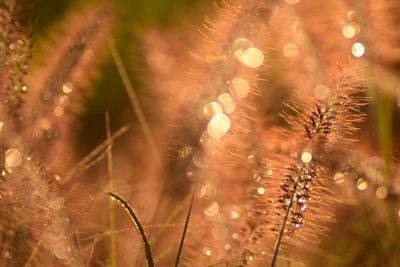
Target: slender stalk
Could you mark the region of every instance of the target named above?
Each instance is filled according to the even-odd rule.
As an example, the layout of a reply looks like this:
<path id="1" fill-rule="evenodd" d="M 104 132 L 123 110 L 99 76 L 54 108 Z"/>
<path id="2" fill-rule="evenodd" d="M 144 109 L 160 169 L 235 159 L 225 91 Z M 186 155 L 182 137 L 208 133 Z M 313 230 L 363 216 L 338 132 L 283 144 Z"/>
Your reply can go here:
<path id="1" fill-rule="evenodd" d="M 107 148 L 111 142 L 118 138 L 124 134 L 129 130 L 129 126 L 124 126 L 119 129 L 119 130 L 112 134 L 111 138 L 106 140 L 95 148 L 68 172 L 64 180 L 64 181 L 68 181 L 72 179 L 73 178 L 75 178 L 83 173 L 92 166 L 93 161 L 97 162 L 97 158 L 101 157 L 101 156 Z"/>
<path id="2" fill-rule="evenodd" d="M 361 204 L 362 204 L 364 210 L 364 214 L 367 222 L 369 226 L 369 229 L 375 242 L 374 242 L 376 246 L 378 251 L 381 253 L 384 260 L 386 266 L 390 266 L 390 264 L 388 261 L 389 257 L 388 257 L 386 252 L 378 235 L 375 230 L 375 227 L 371 219 L 368 209 L 367 203 L 363 200 L 361 200 Z"/>
<path id="3" fill-rule="evenodd" d="M 32 251 L 28 259 L 24 265 L 24 267 L 30 267 L 33 262 L 35 259 L 40 246 L 42 241 L 40 240 L 42 239 L 39 239 Z"/>
<path id="4" fill-rule="evenodd" d="M 115 224 L 115 215 L 113 202 L 110 198 L 109 203 L 109 218 L 110 240 L 110 261 L 111 267 L 117 267 L 116 243 Z M 110 126 L 110 121 L 109 114 L 107 111 L 105 115 L 106 130 L 107 140 L 110 140 L 107 150 L 107 158 L 108 184 L 108 188 L 109 192 L 113 192 L 113 177 L 112 173 L 113 171 L 113 164 L 112 153 L 113 141 Z"/>
<path id="5" fill-rule="evenodd" d="M 139 233 L 144 244 L 146 257 L 147 261 L 149 267 L 154 267 L 154 263 L 150 244 L 146 235 L 144 229 L 135 213 L 135 212 L 128 202 L 118 195 L 112 192 L 108 192 L 107 195 L 109 195 L 112 200 L 115 201 L 125 209 L 131 219 L 133 224 L 135 228 L 138 232 Z"/>
<path id="6" fill-rule="evenodd" d="M 275 245 L 273 257 L 271 264 L 271 267 L 273 267 L 275 266 L 278 255 L 278 254 L 282 239 L 283 239 L 285 227 L 288 220 L 291 208 L 293 204 L 293 200 L 295 195 L 295 192 L 297 188 L 297 183 L 296 183 L 293 188 L 289 205 L 286 211 L 285 217 L 280 230 L 278 238 Z"/>
<path id="7" fill-rule="evenodd" d="M 114 42 L 111 39 L 109 42 L 109 47 L 115 64 L 124 86 L 126 92 L 131 102 L 131 104 L 139 121 L 141 127 L 153 153 L 155 158 L 159 161 L 159 156 L 160 154 L 148 123 L 145 116 L 137 95 L 130 80 L 120 54 Z"/>
<path id="8" fill-rule="evenodd" d="M 152 242 L 153 246 L 158 242 L 161 236 L 164 232 L 166 228 L 166 226 L 171 224 L 171 223 L 179 214 L 182 210 L 183 210 L 184 206 L 183 204 L 187 202 L 190 198 L 190 196 L 189 196 L 180 204 L 175 206 L 168 216 L 163 222 L 160 228 L 156 233 L 152 235 L 151 240 L 151 244 Z"/>
<path id="9" fill-rule="evenodd" d="M 288 207 L 287 208 L 283 223 L 279 233 L 278 238 L 275 245 L 274 252 L 271 264 L 271 267 L 274 267 L 276 263 L 278 256 L 279 249 L 284 235 L 284 233 L 289 216 L 291 209 L 293 205 L 293 201 L 295 196 L 295 193 L 297 189 L 298 184 L 298 180 L 294 185 L 291 194 L 290 202 Z M 299 170 L 298 177 L 302 175 L 303 171 L 303 167 Z"/>
<path id="10" fill-rule="evenodd" d="M 188 227 L 192 209 L 193 204 L 194 200 L 195 193 L 195 189 L 194 188 L 192 195 L 188 211 L 184 227 L 178 251 L 175 264 L 175 267 L 178 267 L 182 250 L 183 250 L 184 241 L 186 236 L 187 229 Z"/>
<path id="11" fill-rule="evenodd" d="M 393 137 L 392 133 L 393 125 L 392 126 L 393 118 L 393 99 L 390 94 L 378 89 L 375 89 L 375 93 L 377 101 L 377 104 L 375 105 L 376 113 L 377 136 L 378 140 L 379 148 L 381 156 L 384 160 L 384 178 L 388 180 L 390 179 L 390 172 L 392 163 L 393 147 Z M 387 87 L 394 87 L 390 83 Z M 384 88 L 387 90 L 394 90 L 391 88 Z"/>

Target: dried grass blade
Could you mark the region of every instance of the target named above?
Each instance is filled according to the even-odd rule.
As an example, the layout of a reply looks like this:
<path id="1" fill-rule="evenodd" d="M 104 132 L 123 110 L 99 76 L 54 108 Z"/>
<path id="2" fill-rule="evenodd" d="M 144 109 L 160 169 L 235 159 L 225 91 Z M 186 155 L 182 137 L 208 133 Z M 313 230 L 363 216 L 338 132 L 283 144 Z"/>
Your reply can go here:
<path id="1" fill-rule="evenodd" d="M 110 238 L 110 261 L 111 267 L 117 267 L 117 250 L 116 245 L 115 222 L 115 216 L 114 207 L 112 202 L 110 199 L 109 204 L 109 216 Z M 111 131 L 110 121 L 110 117 L 108 112 L 106 112 L 105 117 L 106 128 L 106 132 L 107 140 L 111 140 L 107 149 L 107 166 L 108 176 L 109 182 L 108 189 L 111 193 L 113 190 L 113 160 L 112 155 L 113 141 Z"/>
<path id="2" fill-rule="evenodd" d="M 124 134 L 128 131 L 130 127 L 128 125 L 122 127 L 117 131 L 111 135 L 111 139 L 107 139 L 102 143 L 99 145 L 94 149 L 76 165 L 68 172 L 64 180 L 65 182 L 69 181 L 73 178 L 75 178 L 85 172 L 88 168 L 92 166 L 91 163 L 92 161 L 97 159 L 100 156 L 101 157 L 104 152 L 110 144 L 112 142 Z"/>
<path id="3" fill-rule="evenodd" d="M 160 162 L 159 156 L 160 154 L 158 149 L 153 135 L 137 95 L 134 89 L 123 62 L 120 54 L 114 42 L 111 39 L 109 42 L 109 46 L 111 54 L 120 76 L 127 94 L 131 102 L 131 104 L 138 119 L 141 127 L 153 153 L 155 158 Z"/>

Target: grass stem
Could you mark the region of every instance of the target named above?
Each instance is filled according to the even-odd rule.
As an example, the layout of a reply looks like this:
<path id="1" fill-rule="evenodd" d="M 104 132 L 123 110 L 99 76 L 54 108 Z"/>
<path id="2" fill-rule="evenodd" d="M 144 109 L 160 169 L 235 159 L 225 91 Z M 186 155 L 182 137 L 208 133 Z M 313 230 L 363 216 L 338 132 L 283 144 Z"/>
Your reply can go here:
<path id="1" fill-rule="evenodd" d="M 109 112 L 106 112 L 105 117 L 106 128 L 106 132 L 107 140 L 110 140 L 109 144 L 107 148 L 107 161 L 108 181 L 108 191 L 111 192 L 113 191 L 113 164 L 112 153 L 113 141 L 111 132 Z M 110 240 L 110 263 L 111 267 L 117 267 L 116 243 L 115 224 L 115 215 L 113 202 L 110 198 L 109 203 L 109 218 Z"/>

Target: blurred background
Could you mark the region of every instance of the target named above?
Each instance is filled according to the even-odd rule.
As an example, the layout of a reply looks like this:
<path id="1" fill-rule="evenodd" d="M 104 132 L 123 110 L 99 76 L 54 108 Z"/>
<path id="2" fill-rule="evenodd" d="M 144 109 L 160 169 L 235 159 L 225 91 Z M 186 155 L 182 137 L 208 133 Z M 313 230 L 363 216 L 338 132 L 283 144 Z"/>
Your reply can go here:
<path id="1" fill-rule="evenodd" d="M 358 137 L 361 141 L 358 147 L 360 152 L 365 153 L 362 157 L 366 174 L 376 178 L 378 185 L 372 187 L 371 192 L 365 195 L 358 176 L 354 188 L 359 194 L 353 195 L 350 201 L 337 207 L 337 223 L 330 225 L 331 230 L 320 246 L 310 246 L 308 251 L 296 251 L 305 263 L 295 262 L 286 266 L 400 266 L 400 233 L 399 229 L 400 211 L 397 192 L 399 186 L 397 181 L 388 181 L 371 173 L 379 169 L 391 177 L 399 178 L 392 169 L 397 166 L 400 153 L 400 94 L 398 81 L 400 70 L 400 65 L 394 64 L 388 68 L 380 71 L 378 76 L 366 78 L 368 85 L 367 96 L 373 100 L 362 109 L 368 116 Z M 127 68 L 128 74 L 140 99 L 146 99 L 144 105 L 145 113 L 150 114 L 147 118 L 151 124 L 156 123 L 158 118 L 152 116 L 152 104 L 159 104 L 160 100 L 151 101 L 154 92 L 148 79 L 152 78 L 151 71 L 146 60 L 145 36 L 153 29 L 179 40 L 180 46 L 187 48 L 180 53 L 188 54 L 192 37 L 198 35 L 205 15 L 212 13 L 211 1 L 197 0 L 147 0 L 135 1 L 115 0 L 108 3 L 114 12 L 114 24 L 110 38 L 115 41 L 117 47 Z M 113 131 L 127 124 L 134 125 L 132 135 L 140 134 L 137 117 L 133 111 L 120 77 L 106 45 L 101 62 L 86 87 L 82 103 L 83 110 L 77 114 L 79 124 L 74 129 L 75 133 L 74 141 L 81 157 L 85 155 L 105 139 L 105 128 L 104 115 L 106 110 L 110 113 Z M 105 2 L 85 0 L 80 1 L 58 0 L 23 0 L 23 22 L 32 31 L 35 48 L 32 66 L 40 66 L 48 52 L 43 44 L 48 42 L 52 35 L 70 14 L 78 14 L 82 11 Z M 269 41 L 271 47 L 269 69 L 263 78 L 268 79 L 274 93 L 267 93 L 259 104 L 264 115 L 269 116 L 278 112 L 283 108 L 281 103 L 287 99 L 294 86 L 290 76 L 290 70 L 294 65 L 287 61 L 288 55 L 285 51 L 280 38 L 275 31 Z M 387 203 L 382 201 L 376 190 L 383 185 L 394 189 L 385 195 Z M 261 106 L 265 103 L 280 103 L 275 106 Z M 342 197 L 348 197 L 347 191 Z M 277 122 L 273 119 L 267 123 Z M 267 86 L 261 90 L 267 91 Z"/>
<path id="2" fill-rule="evenodd" d="M 173 30 L 178 34 L 186 34 L 183 30 L 179 32 L 179 28 L 186 29 L 189 25 L 195 27 L 195 31 L 200 30 L 204 12 L 210 8 L 210 3 L 206 1 L 190 0 L 163 0 L 129 1 L 112 1 L 109 5 L 114 11 L 114 24 L 111 38 L 115 40 L 129 72 L 133 84 L 139 95 L 146 94 L 147 89 L 143 83 L 144 77 L 149 76 L 144 54 L 143 39 L 145 34 L 152 29 L 168 32 Z M 115 129 L 127 123 L 137 124 L 136 117 L 132 111 L 122 83 L 115 66 L 110 55 L 106 55 L 98 69 L 95 70 L 96 74 L 87 89 L 89 97 L 84 100 L 84 114 L 79 114 L 82 127 L 78 133 L 78 139 L 83 153 L 87 152 L 97 144 L 104 139 L 104 131 L 98 131 L 104 128 L 104 112 L 108 110 L 110 112 Z M 89 0 L 75 1 L 62 0 L 58 1 L 37 0 L 33 1 L 21 1 L 24 7 L 23 20 L 33 34 L 35 49 L 33 65 L 40 65 L 47 52 L 45 48 L 42 47 L 43 43 L 51 39 L 51 33 L 72 14 L 78 14 L 84 10 L 106 2 Z M 127 112 L 130 121 L 120 121 Z M 185 39 L 185 35 L 179 38 Z"/>

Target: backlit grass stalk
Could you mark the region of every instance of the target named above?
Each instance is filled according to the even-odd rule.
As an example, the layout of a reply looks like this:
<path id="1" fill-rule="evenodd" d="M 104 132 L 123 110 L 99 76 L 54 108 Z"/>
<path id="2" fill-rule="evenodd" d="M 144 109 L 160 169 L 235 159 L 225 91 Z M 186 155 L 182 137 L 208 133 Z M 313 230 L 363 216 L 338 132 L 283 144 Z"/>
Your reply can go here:
<path id="1" fill-rule="evenodd" d="M 231 242 L 231 236 L 240 228 L 246 215 L 243 207 L 243 201 L 246 195 L 246 187 L 252 174 L 252 164 L 253 152 L 258 149 L 256 126 L 257 122 L 254 118 L 256 111 L 255 100 L 260 91 L 259 69 L 264 69 L 268 52 L 267 46 L 268 32 L 267 25 L 270 15 L 274 9 L 274 4 L 257 1 L 231 1 L 218 7 L 216 19 L 206 21 L 203 40 L 191 53 L 194 59 L 185 64 L 190 64 L 187 77 L 182 82 L 183 93 L 189 96 L 195 94 L 199 97 L 182 101 L 181 118 L 174 118 L 179 122 L 181 135 L 177 141 L 183 144 L 175 155 L 182 163 L 180 171 L 186 173 L 186 178 L 198 184 L 199 195 L 192 223 L 201 225 L 185 246 L 184 263 L 189 264 L 196 262 L 203 265 L 222 261 L 231 264 L 236 260 L 234 251 L 241 249 L 241 240 Z M 243 210 L 238 216 L 235 212 Z M 230 210 L 234 215 L 228 215 Z M 175 84 L 180 84 L 179 79 Z M 222 234 L 217 233 L 221 229 Z"/>
<path id="2" fill-rule="evenodd" d="M 41 67 L 31 73 L 28 80 L 30 84 L 29 91 L 29 100 L 24 107 L 25 123 L 30 129 L 23 132 L 31 147 L 30 153 L 42 161 L 47 161 L 51 166 L 51 172 L 64 176 L 66 170 L 72 167 L 73 157 L 73 152 L 69 150 L 69 139 L 73 134 L 70 127 L 75 118 L 72 114 L 81 111 L 81 99 L 85 94 L 81 88 L 88 84 L 95 67 L 100 61 L 102 52 L 102 46 L 106 36 L 109 32 L 112 24 L 111 20 L 112 14 L 109 6 L 99 6 L 86 11 L 82 14 L 72 16 L 64 22 L 64 26 L 45 46 L 47 53 Z M 36 112 L 29 112 L 34 108 Z"/>
<path id="3" fill-rule="evenodd" d="M 331 216 L 328 212 L 329 205 L 333 200 L 333 176 L 339 168 L 329 163 L 333 147 L 349 143 L 351 135 L 357 128 L 357 123 L 361 122 L 363 118 L 359 109 L 365 103 L 359 95 L 362 91 L 362 85 L 354 76 L 344 73 L 339 76 L 331 96 L 326 99 L 323 104 L 316 104 L 316 108 L 306 109 L 305 113 L 300 111 L 298 104 L 289 105 L 296 115 L 283 115 L 290 127 L 288 130 L 283 130 L 287 139 L 291 140 L 289 136 L 295 134 L 296 140 L 293 140 L 296 150 L 296 158 L 287 159 L 285 170 L 281 173 L 284 177 L 280 185 L 281 189 L 275 192 L 280 192 L 275 198 L 273 206 L 265 205 L 271 209 L 278 208 L 268 220 L 271 222 L 271 228 L 277 234 L 271 266 L 275 266 L 280 247 L 285 236 L 289 236 L 292 241 L 302 236 L 305 241 L 315 242 L 321 231 L 319 225 L 323 225 Z M 266 188 L 272 181 L 265 185 L 267 193 L 273 193 Z M 266 193 L 267 198 L 273 196 Z M 301 228 L 301 232 L 296 231 Z"/>
<path id="4" fill-rule="evenodd" d="M 20 7 L 14 0 L 8 0 L 0 2 L 0 77 L 1 81 L 0 86 L 1 97 L 3 98 L 7 113 L 14 121 L 14 126 L 19 128 L 22 118 L 21 109 L 23 102 L 23 95 L 29 90 L 25 80 L 28 73 L 28 62 L 32 54 L 32 46 L 31 39 L 27 31 L 20 26 L 19 17 L 21 16 Z"/>

